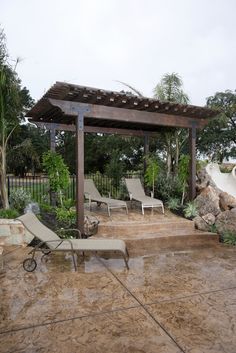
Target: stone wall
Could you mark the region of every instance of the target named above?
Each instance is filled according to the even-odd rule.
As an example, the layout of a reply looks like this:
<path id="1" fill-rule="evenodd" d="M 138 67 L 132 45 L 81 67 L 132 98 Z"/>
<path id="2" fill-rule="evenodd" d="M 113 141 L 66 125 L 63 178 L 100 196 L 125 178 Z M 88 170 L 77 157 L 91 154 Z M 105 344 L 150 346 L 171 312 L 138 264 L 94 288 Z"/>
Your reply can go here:
<path id="1" fill-rule="evenodd" d="M 33 235 L 27 231 L 20 221 L 9 219 L 0 219 L 0 244 L 13 245 L 22 245 L 27 244 L 31 242 L 33 238 Z"/>

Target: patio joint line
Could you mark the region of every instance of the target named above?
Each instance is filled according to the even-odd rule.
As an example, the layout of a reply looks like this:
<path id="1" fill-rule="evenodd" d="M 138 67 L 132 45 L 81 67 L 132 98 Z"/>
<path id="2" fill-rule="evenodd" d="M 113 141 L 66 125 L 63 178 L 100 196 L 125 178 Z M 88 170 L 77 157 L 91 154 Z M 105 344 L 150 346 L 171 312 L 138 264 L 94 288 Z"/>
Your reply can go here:
<path id="1" fill-rule="evenodd" d="M 166 334 L 175 344 L 181 351 L 183 353 L 187 353 L 184 350 L 177 342 L 172 336 L 158 320 L 154 317 L 144 305 L 123 283 L 110 269 L 101 259 L 96 256 L 97 258 L 103 265 L 114 277 L 128 292 L 139 304 L 145 311 L 150 317 Z"/>
<path id="2" fill-rule="evenodd" d="M 236 286 L 232 286 L 234 287 L 230 287 L 219 289 L 213 290 L 211 291 L 201 292 L 184 296 L 180 297 L 176 297 L 168 299 L 163 299 L 151 302 L 144 304 L 145 305 L 151 305 L 161 303 L 176 301 L 184 299 L 190 298 L 201 295 L 205 295 L 213 293 L 235 289 L 236 289 Z"/>
<path id="3" fill-rule="evenodd" d="M 0 335 L 8 334 L 8 333 L 31 329 L 39 327 L 42 327 L 55 324 L 81 319 L 89 317 L 95 317 L 95 316 L 111 314 L 116 312 L 120 312 L 137 308 L 141 305 L 135 305 L 125 308 L 115 309 L 108 311 L 102 311 L 97 313 L 85 314 L 80 316 L 70 317 L 71 318 L 57 320 L 45 323 L 36 324 L 36 325 L 22 327 L 10 329 L 5 331 L 0 332 Z"/>

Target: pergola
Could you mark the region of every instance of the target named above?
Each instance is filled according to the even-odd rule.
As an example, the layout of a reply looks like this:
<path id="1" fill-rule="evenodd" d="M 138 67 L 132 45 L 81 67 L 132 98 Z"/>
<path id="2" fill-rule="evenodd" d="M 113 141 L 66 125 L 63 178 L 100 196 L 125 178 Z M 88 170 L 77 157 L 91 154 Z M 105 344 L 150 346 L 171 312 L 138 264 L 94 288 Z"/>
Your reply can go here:
<path id="1" fill-rule="evenodd" d="M 190 198 L 194 199 L 196 191 L 196 130 L 202 128 L 207 124 L 209 119 L 217 115 L 216 111 L 201 107 L 189 105 L 180 105 L 167 102 L 163 102 L 153 99 L 120 92 L 110 91 L 82 86 L 61 82 L 56 82 L 44 95 L 27 114 L 29 120 L 39 126 L 45 126 L 50 130 L 51 142 L 51 149 L 55 149 L 55 131 L 59 130 L 76 132 L 76 164 L 77 162 L 76 193 L 77 225 L 81 232 L 84 233 L 84 133 L 104 133 L 137 136 L 143 136 L 145 139 L 145 150 L 147 146 L 148 137 L 156 135 L 161 126 L 185 128 L 189 130 L 190 174 Z"/>

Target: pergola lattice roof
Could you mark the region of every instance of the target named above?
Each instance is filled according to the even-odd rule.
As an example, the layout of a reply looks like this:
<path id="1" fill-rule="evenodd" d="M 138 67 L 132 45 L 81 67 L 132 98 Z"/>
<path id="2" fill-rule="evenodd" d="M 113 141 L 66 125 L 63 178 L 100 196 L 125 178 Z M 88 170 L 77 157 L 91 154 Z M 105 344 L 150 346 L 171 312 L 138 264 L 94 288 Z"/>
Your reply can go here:
<path id="1" fill-rule="evenodd" d="M 111 120 L 107 117 L 97 119 L 92 115 L 87 114 L 85 117 L 85 125 L 92 126 L 118 128 L 127 128 L 137 130 L 153 131 L 159 129 L 145 119 L 146 113 L 158 113 L 153 115 L 155 123 L 155 115 L 161 115 L 163 122 L 159 125 L 170 125 L 165 123 L 166 118 L 173 121 L 172 126 L 176 126 L 189 127 L 186 123 L 190 118 L 191 121 L 196 120 L 198 128 L 207 124 L 207 119 L 217 116 L 217 112 L 208 108 L 189 105 L 183 105 L 166 102 L 161 102 L 155 99 L 133 95 L 128 93 L 111 91 L 94 88 L 61 82 L 56 82 L 44 95 L 28 113 L 27 116 L 33 121 L 39 121 L 47 123 L 52 123 L 74 124 L 74 117 L 64 112 L 59 108 L 51 104 L 50 99 L 88 104 L 94 106 L 103 106 L 113 108 L 127 109 L 131 111 L 137 111 L 145 113 L 140 115 L 140 119 L 137 121 L 128 120 L 122 121 L 118 119 Z M 176 120 L 181 117 L 182 123 Z"/>

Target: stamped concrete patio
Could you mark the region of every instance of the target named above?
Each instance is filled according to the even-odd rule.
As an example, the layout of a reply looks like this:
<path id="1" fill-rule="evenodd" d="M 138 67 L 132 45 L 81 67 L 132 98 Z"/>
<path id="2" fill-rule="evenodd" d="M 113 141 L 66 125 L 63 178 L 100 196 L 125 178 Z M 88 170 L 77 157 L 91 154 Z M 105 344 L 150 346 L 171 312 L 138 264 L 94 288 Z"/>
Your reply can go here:
<path id="1" fill-rule="evenodd" d="M 93 256 L 86 257 L 85 261 L 79 260 L 79 271 L 75 274 L 70 256 L 53 255 L 45 262 L 38 258 L 38 266 L 34 274 L 23 271 L 22 262 L 30 248 L 8 247 L 4 254 L 5 271 L 0 278 L 0 353 L 16 352 L 27 353 L 69 353 L 73 352 L 86 353 L 122 352 L 169 353 L 185 352 L 192 353 L 236 353 L 236 249 L 216 243 L 209 246 L 189 246 L 181 250 L 161 249 L 152 255 L 134 256 L 130 259 L 130 271 L 126 270 L 121 259 L 106 259 Z"/>

